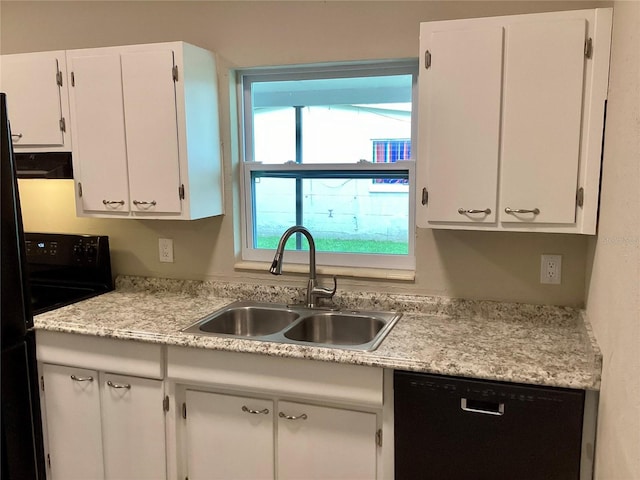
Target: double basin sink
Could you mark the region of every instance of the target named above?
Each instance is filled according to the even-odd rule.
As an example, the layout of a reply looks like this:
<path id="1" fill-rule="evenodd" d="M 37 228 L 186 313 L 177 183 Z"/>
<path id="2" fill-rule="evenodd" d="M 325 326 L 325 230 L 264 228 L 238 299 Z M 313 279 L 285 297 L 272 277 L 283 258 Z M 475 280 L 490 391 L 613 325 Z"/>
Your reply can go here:
<path id="1" fill-rule="evenodd" d="M 239 301 L 230 304 L 208 315 L 181 331 L 192 334 L 258 340 L 289 344 L 367 351 L 375 350 L 400 318 L 401 314 L 389 312 L 340 311 L 306 307 L 297 305 L 289 305 L 250 301 Z"/>

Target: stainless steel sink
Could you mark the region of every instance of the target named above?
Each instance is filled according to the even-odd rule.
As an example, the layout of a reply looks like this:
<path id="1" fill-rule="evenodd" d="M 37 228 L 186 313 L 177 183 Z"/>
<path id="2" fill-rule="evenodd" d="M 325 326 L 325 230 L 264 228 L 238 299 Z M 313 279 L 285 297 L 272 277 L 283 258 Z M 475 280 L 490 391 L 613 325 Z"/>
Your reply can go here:
<path id="1" fill-rule="evenodd" d="M 191 334 L 240 338 L 281 343 L 367 351 L 376 349 L 402 315 L 386 312 L 340 311 L 311 308 L 300 305 L 289 305 L 247 301 L 233 303 L 208 315 L 181 331 Z"/>
<path id="2" fill-rule="evenodd" d="M 387 322 L 381 318 L 354 313 L 344 313 L 328 312 L 315 314 L 302 319 L 284 333 L 285 337 L 289 339 L 302 342 L 337 345 L 354 345 L 367 344 L 373 341 L 386 324 Z"/>
<path id="3" fill-rule="evenodd" d="M 221 334 L 245 337 L 253 337 L 269 335 L 280 331 L 299 318 L 299 314 L 283 305 L 260 305 L 253 302 L 236 302 L 205 317 L 183 331 L 187 333 L 200 333 Z"/>

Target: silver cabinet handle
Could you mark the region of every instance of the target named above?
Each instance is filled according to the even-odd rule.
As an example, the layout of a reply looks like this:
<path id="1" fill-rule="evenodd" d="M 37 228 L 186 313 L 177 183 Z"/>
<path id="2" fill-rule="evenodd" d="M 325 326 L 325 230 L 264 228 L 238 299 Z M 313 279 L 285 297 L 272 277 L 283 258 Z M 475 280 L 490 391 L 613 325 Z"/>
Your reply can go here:
<path id="1" fill-rule="evenodd" d="M 125 204 L 124 200 L 117 201 L 109 200 L 105 200 L 103 199 L 102 203 L 105 205 L 114 205 L 116 204 L 123 205 Z"/>
<path id="2" fill-rule="evenodd" d="M 504 415 L 504 403 L 497 403 L 497 409 L 488 409 L 474 408 L 468 405 L 468 398 L 461 398 L 461 409 L 468 412 L 498 416 Z"/>
<path id="3" fill-rule="evenodd" d="M 459 214 L 479 214 L 477 213 L 491 214 L 491 209 L 487 208 L 482 210 L 483 209 L 467 209 L 459 208 L 458 211 Z"/>
<path id="4" fill-rule="evenodd" d="M 279 417 L 282 418 L 289 420 L 305 420 L 308 418 L 306 414 L 304 414 L 297 416 L 289 416 L 282 412 L 279 412 Z"/>
<path id="5" fill-rule="evenodd" d="M 93 380 L 94 380 L 92 376 L 83 377 L 79 377 L 75 375 L 71 375 L 70 377 L 73 381 L 82 382 L 88 381 L 89 382 L 93 382 Z"/>
<path id="6" fill-rule="evenodd" d="M 245 412 L 252 414 L 269 414 L 269 409 L 266 408 L 262 410 L 257 410 L 249 409 L 248 407 L 244 406 L 242 406 L 242 411 Z"/>
<path id="7" fill-rule="evenodd" d="M 118 389 L 130 389 L 132 385 L 128 384 L 118 384 L 114 383 L 109 380 L 109 381 L 106 382 L 108 386 Z"/>
<path id="8" fill-rule="evenodd" d="M 505 208 L 505 213 L 510 214 L 526 214 L 531 213 L 535 215 L 537 215 L 541 212 L 538 208 L 530 209 L 512 209 L 508 207 Z"/>
<path id="9" fill-rule="evenodd" d="M 153 200 L 150 202 L 145 201 L 141 201 L 133 200 L 133 204 L 137 206 L 139 205 L 146 206 L 144 205 L 151 206 L 155 206 L 157 201 Z"/>
<path id="10" fill-rule="evenodd" d="M 14 134 L 12 132 L 11 136 L 13 141 L 19 141 L 23 136 L 24 135 L 20 133 Z"/>

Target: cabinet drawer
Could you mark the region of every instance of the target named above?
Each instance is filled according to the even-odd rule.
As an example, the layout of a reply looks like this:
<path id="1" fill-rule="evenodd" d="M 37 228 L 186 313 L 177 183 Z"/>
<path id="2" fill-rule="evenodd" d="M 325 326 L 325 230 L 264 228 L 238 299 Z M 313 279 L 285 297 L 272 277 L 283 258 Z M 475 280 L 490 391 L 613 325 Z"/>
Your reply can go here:
<path id="1" fill-rule="evenodd" d="M 42 331 L 36 331 L 36 353 L 38 361 L 53 364 L 74 366 L 81 365 L 85 368 L 129 375 L 160 379 L 162 378 L 162 349 L 160 345 L 148 344 L 127 340 L 120 340 L 56 332 Z"/>

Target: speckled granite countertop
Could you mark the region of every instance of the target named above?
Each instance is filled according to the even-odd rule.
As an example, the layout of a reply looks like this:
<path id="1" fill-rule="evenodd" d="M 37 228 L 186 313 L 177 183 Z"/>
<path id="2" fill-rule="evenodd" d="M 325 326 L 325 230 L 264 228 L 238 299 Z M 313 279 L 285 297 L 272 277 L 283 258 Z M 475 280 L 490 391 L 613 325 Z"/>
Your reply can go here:
<path id="1" fill-rule="evenodd" d="M 186 334 L 179 331 L 207 314 L 233 301 L 245 299 L 283 303 L 302 303 L 304 289 L 135 277 L 118 277 L 115 291 L 36 316 L 36 329 L 141 341 L 169 345 L 242 352 L 398 369 L 513 382 L 584 389 L 599 389 L 602 358 L 583 312 L 571 308 L 451 299 L 437 297 L 343 292 L 336 295 L 334 305 L 345 309 L 401 311 L 402 317 L 379 347 L 374 352 L 365 352 Z"/>

